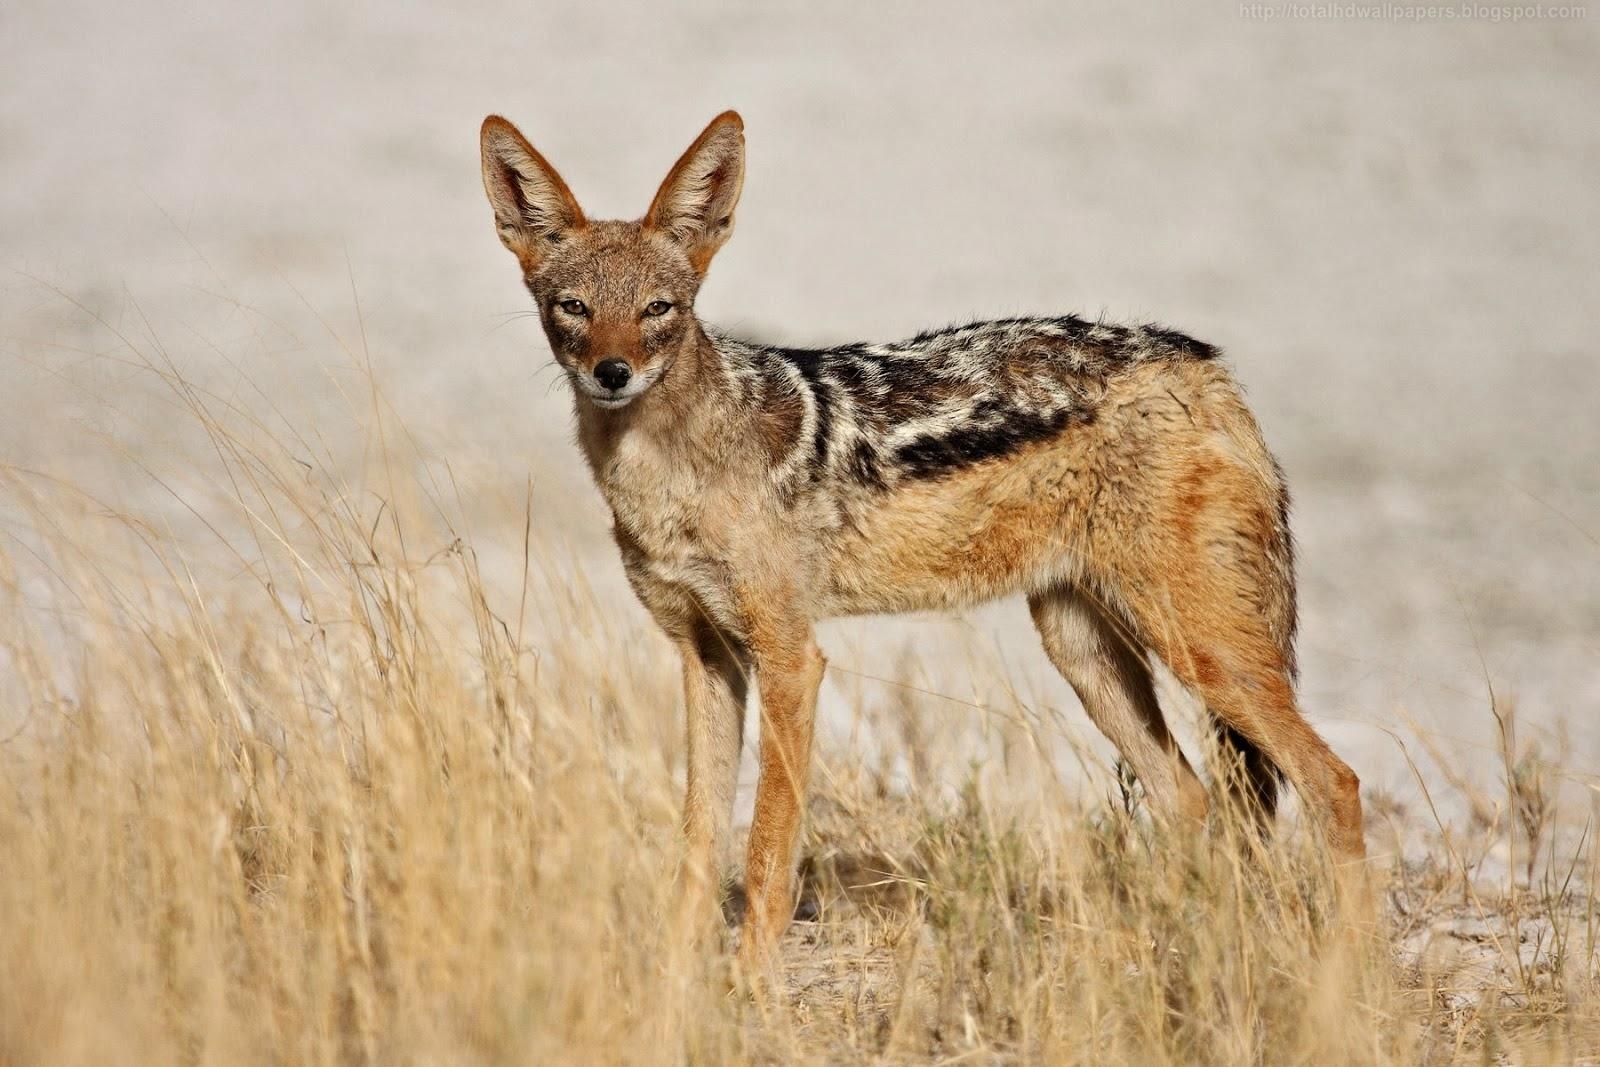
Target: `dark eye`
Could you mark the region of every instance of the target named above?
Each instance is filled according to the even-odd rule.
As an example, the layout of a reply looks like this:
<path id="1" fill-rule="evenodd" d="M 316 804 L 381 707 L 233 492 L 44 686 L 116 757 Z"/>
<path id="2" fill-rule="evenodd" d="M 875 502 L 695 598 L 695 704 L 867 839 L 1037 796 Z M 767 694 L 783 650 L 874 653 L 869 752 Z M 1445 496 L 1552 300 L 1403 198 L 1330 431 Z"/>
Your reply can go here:
<path id="1" fill-rule="evenodd" d="M 584 317 L 588 315 L 588 307 L 579 299 L 567 299 L 558 302 L 557 307 L 563 312 L 571 316 Z"/>
<path id="2" fill-rule="evenodd" d="M 663 315 L 669 311 L 673 305 L 667 301 L 659 300 L 648 303 L 644 310 L 644 315 L 652 317 L 657 317 Z"/>

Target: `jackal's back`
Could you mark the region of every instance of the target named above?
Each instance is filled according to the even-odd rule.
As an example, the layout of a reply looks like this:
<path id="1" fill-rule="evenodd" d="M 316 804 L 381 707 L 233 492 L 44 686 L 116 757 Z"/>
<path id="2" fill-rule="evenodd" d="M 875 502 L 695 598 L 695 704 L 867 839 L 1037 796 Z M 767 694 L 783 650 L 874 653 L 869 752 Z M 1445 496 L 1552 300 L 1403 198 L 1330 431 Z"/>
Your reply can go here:
<path id="1" fill-rule="evenodd" d="M 1292 560 L 1282 479 L 1235 382 L 1212 346 L 1159 326 L 1121 326 L 1063 316 L 981 322 L 919 335 L 904 342 L 799 350 L 714 339 L 742 394 L 759 414 L 774 479 L 789 503 L 790 526 L 825 559 L 817 610 L 826 615 L 958 607 L 1014 592 L 1036 592 L 1076 581 L 1103 588 L 1141 570 L 1151 582 L 1167 580 L 1150 562 L 1177 560 L 1194 545 L 1238 541 L 1243 566 L 1266 568 L 1258 585 L 1273 592 L 1263 607 L 1288 646 L 1292 638 Z"/>
<path id="2" fill-rule="evenodd" d="M 882 490 L 911 482 L 942 479 L 981 461 L 1007 455 L 1094 420 L 1109 382 L 1120 374 L 1150 362 L 1210 361 L 1218 355 L 1214 347 L 1158 325 L 1127 326 L 1064 316 L 983 321 L 927 332 L 903 341 L 876 344 L 854 343 L 819 349 L 784 348 L 715 335 L 711 338 L 745 400 L 761 412 L 764 439 L 777 479 L 795 489 L 828 483 Z"/>

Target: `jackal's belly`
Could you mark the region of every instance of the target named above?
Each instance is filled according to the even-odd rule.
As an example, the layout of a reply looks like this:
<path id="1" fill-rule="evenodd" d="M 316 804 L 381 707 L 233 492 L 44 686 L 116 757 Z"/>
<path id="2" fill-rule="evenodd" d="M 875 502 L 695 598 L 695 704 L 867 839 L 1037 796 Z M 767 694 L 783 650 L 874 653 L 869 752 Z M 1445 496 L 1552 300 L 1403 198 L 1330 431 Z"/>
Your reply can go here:
<path id="1" fill-rule="evenodd" d="M 859 504 L 855 522 L 830 545 L 827 613 L 838 615 L 956 608 L 1069 580 L 1080 574 L 1084 526 L 1093 489 L 1079 457 L 1057 440 L 1016 456 L 977 465 L 938 480 L 909 483 Z"/>

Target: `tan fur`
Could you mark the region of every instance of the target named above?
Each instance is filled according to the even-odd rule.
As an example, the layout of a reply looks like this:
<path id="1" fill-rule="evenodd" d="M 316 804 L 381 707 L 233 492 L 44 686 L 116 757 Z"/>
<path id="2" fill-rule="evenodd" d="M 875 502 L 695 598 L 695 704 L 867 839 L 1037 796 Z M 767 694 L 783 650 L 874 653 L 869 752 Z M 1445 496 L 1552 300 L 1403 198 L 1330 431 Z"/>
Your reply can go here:
<path id="1" fill-rule="evenodd" d="M 742 953 L 754 963 L 787 925 L 792 907 L 793 851 L 804 803 L 822 658 L 812 624 L 835 615 L 959 607 L 1019 592 L 1027 597 L 1048 653 L 1161 810 L 1204 818 L 1206 793 L 1166 727 L 1151 684 L 1147 649 L 1165 661 L 1265 775 L 1276 767 L 1296 786 L 1337 853 L 1353 861 L 1364 855 L 1357 779 L 1300 716 L 1293 693 L 1293 578 L 1282 481 L 1236 386 L 1208 348 L 1152 326 L 1142 332 L 1060 319 L 972 326 L 972 345 L 1002 347 L 977 368 L 1017 398 L 1001 415 L 964 374 L 928 375 L 898 389 L 848 383 L 853 352 L 770 354 L 708 334 L 691 311 L 700 279 L 729 232 L 743 174 L 743 124 L 731 112 L 717 118 L 674 168 L 640 223 L 588 222 L 555 171 L 502 119 L 484 125 L 485 179 L 502 239 L 519 257 L 558 359 L 577 387 L 578 442 L 615 517 L 615 534 L 633 588 L 683 654 L 689 742 L 685 819 L 690 910 L 703 909 L 728 832 L 749 671 L 761 691 L 760 779 L 746 867 L 749 908 Z M 961 329 L 866 353 L 903 377 L 906 359 L 968 359 Z M 622 359 L 648 388 L 614 403 L 589 378 L 603 359 Z M 1029 413 L 1060 410 L 1055 422 Z"/>

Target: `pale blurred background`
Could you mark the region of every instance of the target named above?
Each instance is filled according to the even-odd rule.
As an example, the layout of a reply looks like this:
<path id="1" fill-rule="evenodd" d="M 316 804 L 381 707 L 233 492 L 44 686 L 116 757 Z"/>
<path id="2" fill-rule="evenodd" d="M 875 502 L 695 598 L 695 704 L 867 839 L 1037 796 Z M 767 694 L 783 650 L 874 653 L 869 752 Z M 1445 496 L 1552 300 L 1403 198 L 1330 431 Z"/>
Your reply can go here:
<path id="1" fill-rule="evenodd" d="M 699 305 L 707 320 L 769 339 L 809 343 L 890 338 L 968 317 L 1067 312 L 1165 322 L 1225 347 L 1292 481 L 1300 555 L 1305 707 L 1373 789 L 1414 797 L 1410 770 L 1385 728 L 1413 721 L 1450 755 L 1492 774 L 1487 678 L 1582 787 L 1600 767 L 1600 320 L 1600 18 L 1410 22 L 1255 18 L 1238 5 L 894 4 L 483 5 L 27 3 L 0 9 L 0 462 L 61 471 L 184 528 L 212 490 L 182 473 L 194 446 L 166 393 L 127 361 L 113 331 L 162 348 L 185 374 L 250 408 L 323 435 L 360 477 L 353 359 L 363 331 L 379 381 L 424 454 L 455 471 L 490 578 L 515 594 L 527 480 L 541 544 L 587 576 L 628 641 L 657 641 L 622 582 L 603 505 L 570 441 L 571 400 L 550 359 L 511 260 L 496 241 L 478 177 L 477 125 L 488 111 L 507 114 L 562 171 L 592 216 L 637 216 L 675 157 L 715 112 L 734 106 L 747 120 L 750 167 L 736 237 L 718 259 Z M 858 675 L 905 677 L 961 701 L 1011 701 L 1057 710 L 1068 735 L 1093 736 L 1067 688 L 1050 674 L 1018 602 L 967 617 L 833 622 L 821 638 L 836 668 L 825 697 L 835 731 L 877 684 Z M 165 471 L 182 502 L 135 471 Z"/>

